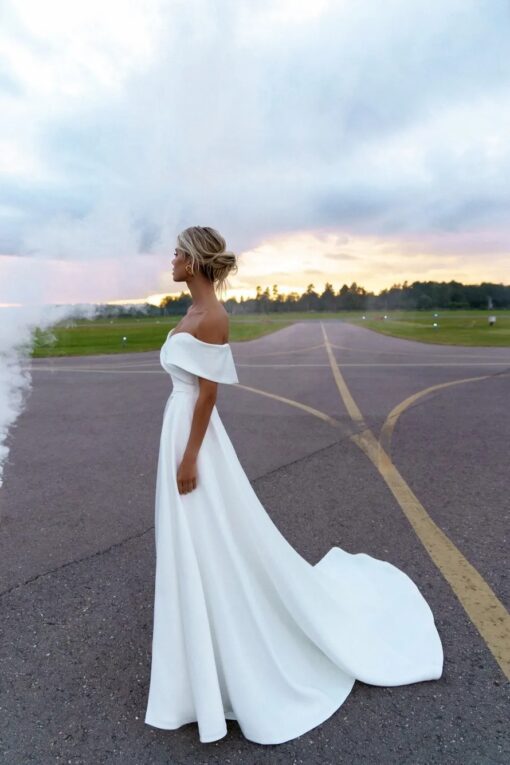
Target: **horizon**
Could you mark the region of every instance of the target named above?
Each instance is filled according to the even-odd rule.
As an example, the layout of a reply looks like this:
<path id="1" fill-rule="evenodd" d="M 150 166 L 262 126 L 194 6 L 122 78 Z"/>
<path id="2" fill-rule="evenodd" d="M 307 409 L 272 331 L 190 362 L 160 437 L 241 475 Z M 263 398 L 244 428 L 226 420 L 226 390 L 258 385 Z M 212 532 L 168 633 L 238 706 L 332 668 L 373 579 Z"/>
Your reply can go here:
<path id="1" fill-rule="evenodd" d="M 251 295 L 260 281 L 278 284 L 282 294 L 327 282 L 355 282 L 375 293 L 386 281 L 502 281 L 508 277 L 510 230 L 508 202 L 510 100 L 507 95 L 510 69 L 500 63 L 507 60 L 507 5 L 495 0 L 481 13 L 476 3 L 447 0 L 439 5 L 396 2 L 390 12 L 380 4 L 319 2 L 221 5 L 155 3 L 150 14 L 145 4 L 103 4 L 52 0 L 43 9 L 33 0 L 6 0 L 0 37 L 6 40 L 0 99 L 3 117 L 0 134 L 3 197 L 0 209 L 0 304 L 42 300 L 64 304 L 145 300 L 134 296 L 172 294 L 171 261 L 177 233 L 190 225 L 212 223 L 239 258 L 239 272 L 231 280 L 231 294 Z"/>
<path id="2" fill-rule="evenodd" d="M 149 295 L 144 298 L 131 298 L 97 301 L 59 302 L 42 304 L 48 306 L 69 306 L 88 305 L 92 306 L 107 305 L 152 305 L 158 308 L 161 301 L 168 296 L 177 299 L 185 295 L 187 288 L 183 288 L 180 292 L 172 293 L 161 293 L 157 295 Z M 409 289 L 414 283 L 422 283 L 449 284 L 454 282 L 459 284 L 463 287 L 480 287 L 487 284 L 492 284 L 496 286 L 510 287 L 510 283 L 485 280 L 478 282 L 459 282 L 453 279 L 444 279 L 440 281 L 430 280 L 416 280 L 410 281 L 405 279 L 400 283 L 394 283 L 376 291 L 366 290 L 368 294 L 377 297 L 385 290 L 389 290 L 395 287 L 402 289 L 405 283 Z M 292 293 L 303 294 L 305 290 L 291 290 L 284 292 L 278 287 L 278 295 L 287 296 Z M 234 299 L 239 302 L 240 295 L 229 294 L 230 290 L 221 302 L 225 302 Z M 26 304 L 0 303 L 0 308 L 22 307 Z M 245 300 L 256 300 L 256 292 L 251 292 L 242 295 Z M 324 290 L 326 282 L 321 288 L 314 284 L 314 291 L 320 295 Z M 269 289 L 270 293 L 273 285 L 260 285 L 263 291 Z M 338 288 L 330 282 L 333 287 L 334 294 L 338 293 L 345 282 Z M 364 285 L 356 283 L 357 287 L 364 289 Z M 346 285 L 351 288 L 353 283 Z M 188 290 L 187 296 L 192 297 Z"/>

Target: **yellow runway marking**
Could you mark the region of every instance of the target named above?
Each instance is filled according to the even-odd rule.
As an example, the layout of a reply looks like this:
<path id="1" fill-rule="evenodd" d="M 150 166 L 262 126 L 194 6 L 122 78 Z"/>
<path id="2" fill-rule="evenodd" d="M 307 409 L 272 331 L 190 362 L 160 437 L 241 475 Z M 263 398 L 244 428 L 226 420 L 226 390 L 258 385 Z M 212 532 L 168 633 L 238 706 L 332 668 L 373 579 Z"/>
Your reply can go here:
<path id="1" fill-rule="evenodd" d="M 390 456 L 391 442 L 393 431 L 399 416 L 408 408 L 419 399 L 428 394 L 434 391 L 451 386 L 490 378 L 492 375 L 483 375 L 470 378 L 446 382 L 434 385 L 420 391 L 410 396 L 393 408 L 387 417 L 381 429 L 379 440 L 381 446 Z"/>
<path id="2" fill-rule="evenodd" d="M 232 386 L 232 387 L 245 390 L 259 394 L 287 404 L 300 409 L 308 413 L 321 419 L 336 428 L 343 429 L 347 435 L 347 433 L 344 424 L 339 420 L 318 409 L 289 398 L 243 384 L 238 383 Z"/>
<path id="3" fill-rule="evenodd" d="M 440 528 L 434 522 L 393 463 L 391 459 L 369 428 L 365 427 L 363 431 L 352 435 L 351 439 L 368 457 L 382 476 L 425 549 L 452 589 L 474 625 L 487 645 L 506 677 L 510 680 L 510 615 L 503 604 L 478 572 Z M 347 410 L 352 419 L 359 424 L 363 422 L 363 417 L 348 389 L 330 347 L 324 328 L 321 324 L 334 377 Z"/>
<path id="4" fill-rule="evenodd" d="M 383 427 L 381 442 L 378 441 L 367 425 L 344 380 L 321 322 L 325 343 L 315 347 L 325 347 L 330 364 L 235 364 L 241 367 L 320 367 L 327 366 L 331 369 L 342 399 L 351 418 L 360 432 L 348 434 L 350 438 L 372 462 L 387 484 L 423 546 L 454 592 L 507 678 L 510 679 L 510 616 L 504 606 L 482 577 L 447 536 L 434 522 L 399 472 L 384 448 L 382 440 L 390 441 L 392 429 L 398 416 L 414 401 L 433 390 L 462 382 L 486 379 L 487 375 L 439 384 L 411 396 L 392 410 Z M 231 386 L 271 398 L 297 408 L 319 418 L 334 427 L 345 431 L 345 425 L 339 420 L 313 407 L 282 396 L 239 383 Z M 145 370 L 87 367 L 46 367 L 34 365 L 32 371 L 62 371 L 128 374 L 164 374 L 161 369 Z M 341 366 L 463 366 L 502 366 L 508 361 L 477 363 L 348 363 Z"/>

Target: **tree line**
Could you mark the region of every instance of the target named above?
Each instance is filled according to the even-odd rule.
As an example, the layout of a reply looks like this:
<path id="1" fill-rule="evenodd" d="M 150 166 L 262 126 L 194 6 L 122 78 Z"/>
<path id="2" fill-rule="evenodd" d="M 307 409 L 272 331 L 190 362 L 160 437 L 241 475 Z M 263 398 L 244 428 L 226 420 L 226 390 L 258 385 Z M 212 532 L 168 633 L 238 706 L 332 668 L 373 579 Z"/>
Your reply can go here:
<path id="1" fill-rule="evenodd" d="M 406 281 L 381 290 L 378 294 L 366 290 L 355 282 L 350 285 L 344 284 L 336 291 L 331 283 L 327 282 L 321 292 L 317 291 L 314 284 L 309 284 L 304 292 L 280 293 L 276 284 L 272 288 L 257 286 L 254 297 L 230 298 L 222 302 L 230 314 L 310 312 L 414 310 L 489 309 L 487 310 L 510 309 L 510 285 L 486 282 L 469 286 L 453 280 L 448 282 L 416 281 L 410 284 Z M 182 292 L 178 295 L 166 295 L 157 306 L 149 304 L 127 306 L 101 305 L 100 315 L 131 316 L 182 316 L 192 303 L 190 293 Z"/>

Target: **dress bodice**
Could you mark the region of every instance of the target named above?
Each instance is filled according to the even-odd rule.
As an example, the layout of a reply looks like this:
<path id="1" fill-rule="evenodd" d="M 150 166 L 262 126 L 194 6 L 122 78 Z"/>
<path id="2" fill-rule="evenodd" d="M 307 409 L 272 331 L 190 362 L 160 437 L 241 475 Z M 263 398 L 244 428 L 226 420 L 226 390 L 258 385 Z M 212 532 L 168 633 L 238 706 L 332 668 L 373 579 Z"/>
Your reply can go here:
<path id="1" fill-rule="evenodd" d="M 162 367 L 171 377 L 173 385 L 173 391 L 197 392 L 199 388 L 199 377 L 222 383 L 231 384 L 239 382 L 231 349 L 229 344 L 213 344 L 202 341 L 187 332 L 177 332 L 174 336 L 170 330 L 160 352 L 160 362 Z"/>

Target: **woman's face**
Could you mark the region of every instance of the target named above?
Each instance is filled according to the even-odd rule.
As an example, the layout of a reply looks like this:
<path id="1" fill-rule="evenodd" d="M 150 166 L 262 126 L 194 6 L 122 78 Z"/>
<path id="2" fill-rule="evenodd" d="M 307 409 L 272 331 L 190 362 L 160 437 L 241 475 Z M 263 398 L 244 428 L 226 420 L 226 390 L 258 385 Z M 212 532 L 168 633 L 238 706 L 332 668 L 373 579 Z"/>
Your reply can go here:
<path id="1" fill-rule="evenodd" d="M 186 281 L 190 276 L 185 269 L 188 260 L 182 250 L 176 247 L 174 251 L 174 256 L 171 262 L 172 264 L 172 270 L 173 280 L 178 282 L 182 281 Z"/>

